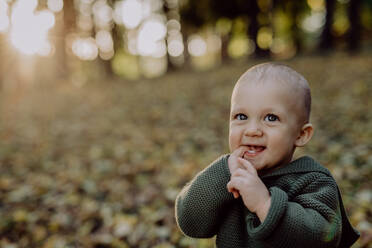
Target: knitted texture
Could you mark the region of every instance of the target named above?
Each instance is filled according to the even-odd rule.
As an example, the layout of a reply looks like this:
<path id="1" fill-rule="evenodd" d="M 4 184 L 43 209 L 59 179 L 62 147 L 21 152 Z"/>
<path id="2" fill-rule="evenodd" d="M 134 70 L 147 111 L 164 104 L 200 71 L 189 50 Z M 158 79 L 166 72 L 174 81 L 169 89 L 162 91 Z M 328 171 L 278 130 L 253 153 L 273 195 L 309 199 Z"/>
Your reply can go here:
<path id="1" fill-rule="evenodd" d="M 271 205 L 265 220 L 261 223 L 256 215 L 246 208 L 241 198 L 235 199 L 226 187 L 231 175 L 227 165 L 228 154 L 216 160 L 212 164 L 196 175 L 194 179 L 183 188 L 176 200 L 176 218 L 178 226 L 185 235 L 197 238 L 209 238 L 216 235 L 216 246 L 224 248 L 253 247 L 257 248 L 264 247 L 320 247 L 348 247 L 355 242 L 359 235 L 351 226 L 347 219 L 341 197 L 336 183 L 328 170 L 309 157 L 303 157 L 287 165 L 261 177 L 261 179 L 269 190 L 271 195 Z"/>

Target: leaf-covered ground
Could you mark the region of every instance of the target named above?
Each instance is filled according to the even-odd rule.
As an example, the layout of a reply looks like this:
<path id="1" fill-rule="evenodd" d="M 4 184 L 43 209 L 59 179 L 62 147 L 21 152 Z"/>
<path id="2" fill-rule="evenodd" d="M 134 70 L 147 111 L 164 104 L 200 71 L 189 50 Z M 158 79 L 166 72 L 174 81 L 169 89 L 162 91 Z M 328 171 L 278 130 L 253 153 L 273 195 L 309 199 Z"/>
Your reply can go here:
<path id="1" fill-rule="evenodd" d="M 0 246 L 9 248 L 28 247 L 58 248 L 63 247 L 155 247 L 159 248 L 180 247 L 213 247 L 213 240 L 195 240 L 184 237 L 176 227 L 174 216 L 174 200 L 183 185 L 199 171 L 220 155 L 228 152 L 228 125 L 229 103 L 232 88 L 239 75 L 252 65 L 261 61 L 252 61 L 248 63 L 234 63 L 206 72 L 179 71 L 157 79 L 126 82 L 122 80 L 92 82 L 80 87 L 75 87 L 73 82 L 14 91 L 0 91 Z M 372 247 L 372 108 L 370 98 L 372 94 L 372 58 L 368 55 L 350 57 L 338 54 L 327 57 L 301 57 L 285 62 L 306 76 L 311 85 L 313 97 L 312 121 L 316 128 L 316 133 L 309 145 L 296 154 L 310 154 L 328 167 L 333 173 L 343 193 L 344 201 L 352 222 L 362 233 L 362 237 L 354 247 Z"/>

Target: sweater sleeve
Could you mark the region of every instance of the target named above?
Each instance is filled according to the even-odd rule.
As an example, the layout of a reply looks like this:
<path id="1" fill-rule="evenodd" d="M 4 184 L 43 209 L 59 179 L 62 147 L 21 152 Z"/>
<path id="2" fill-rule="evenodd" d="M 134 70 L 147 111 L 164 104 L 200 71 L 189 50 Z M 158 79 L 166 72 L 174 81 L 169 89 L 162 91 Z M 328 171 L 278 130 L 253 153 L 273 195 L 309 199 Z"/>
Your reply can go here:
<path id="1" fill-rule="evenodd" d="M 230 178 L 230 173 L 227 162 L 228 158 L 228 155 L 224 155 L 215 161 L 201 172 L 197 174 L 195 178 L 185 186 L 176 198 L 176 220 L 179 227 L 185 235 L 197 238 L 209 238 L 214 236 L 218 231 L 222 215 L 224 211 L 227 211 L 227 204 L 232 202 L 234 198 L 227 190 L 226 186 Z"/>
<path id="2" fill-rule="evenodd" d="M 340 241 L 342 224 L 339 202 L 337 185 L 332 178 L 322 174 L 318 179 L 312 182 L 303 190 L 301 194 L 289 200 L 286 192 L 277 187 L 273 187 L 269 189 L 272 199 L 272 203 L 267 216 L 263 223 L 260 223 L 256 215 L 249 212 L 246 217 L 247 225 L 247 229 L 249 236 L 262 242 L 270 244 L 274 247 L 298 247 L 311 248 L 315 247 L 324 248 L 338 247 Z"/>

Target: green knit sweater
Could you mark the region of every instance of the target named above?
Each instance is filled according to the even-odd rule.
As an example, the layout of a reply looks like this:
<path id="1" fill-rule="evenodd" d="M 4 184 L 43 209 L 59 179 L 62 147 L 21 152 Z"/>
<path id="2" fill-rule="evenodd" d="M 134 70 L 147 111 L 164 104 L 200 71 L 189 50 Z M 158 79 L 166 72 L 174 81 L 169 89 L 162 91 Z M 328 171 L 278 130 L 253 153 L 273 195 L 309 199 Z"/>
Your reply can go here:
<path id="1" fill-rule="evenodd" d="M 216 244 L 218 248 L 259 247 L 299 247 L 303 248 L 342 247 L 349 247 L 359 238 L 359 233 L 352 228 L 347 218 L 337 184 L 328 170 L 309 157 L 306 156 L 296 160 L 287 165 L 261 177 L 271 195 L 271 206 L 265 220 L 262 224 L 256 215 L 248 210 L 241 199 L 234 199 L 232 194 L 228 192 L 226 186 L 231 176 L 228 166 L 228 154 L 215 161 L 201 172 L 189 183 L 185 186 L 176 199 L 176 219 L 179 227 L 185 235 L 197 238 L 210 238 L 216 235 Z"/>

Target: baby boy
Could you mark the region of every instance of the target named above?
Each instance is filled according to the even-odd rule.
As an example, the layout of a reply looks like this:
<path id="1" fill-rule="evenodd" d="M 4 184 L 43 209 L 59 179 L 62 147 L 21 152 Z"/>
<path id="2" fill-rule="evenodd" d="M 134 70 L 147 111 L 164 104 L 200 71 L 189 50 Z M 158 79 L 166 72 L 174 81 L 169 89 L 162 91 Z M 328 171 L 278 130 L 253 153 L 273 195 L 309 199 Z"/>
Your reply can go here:
<path id="1" fill-rule="evenodd" d="M 310 157 L 306 156 L 294 160 L 293 155 L 297 147 L 301 147 L 308 143 L 313 134 L 313 125 L 309 122 L 311 105 L 310 90 L 306 78 L 287 66 L 271 63 L 265 63 L 253 67 L 243 74 L 235 85 L 231 100 L 229 143 L 231 154 L 222 156 L 198 174 L 179 194 L 176 201 L 176 218 L 178 226 L 185 235 L 197 238 L 209 238 L 216 235 L 216 247 L 350 247 L 360 235 L 352 227 L 347 219 L 338 186 L 328 170 Z"/>

